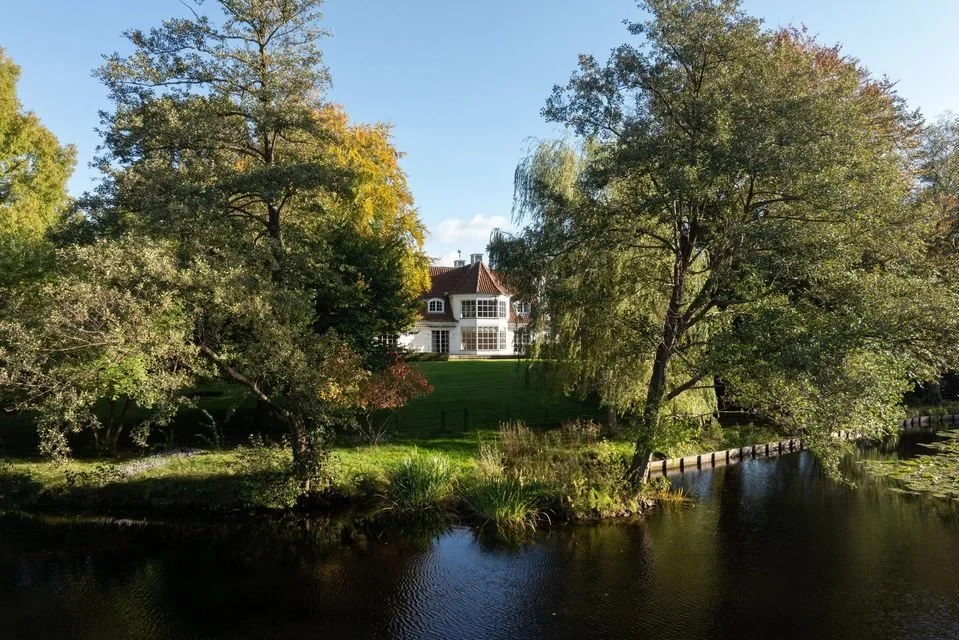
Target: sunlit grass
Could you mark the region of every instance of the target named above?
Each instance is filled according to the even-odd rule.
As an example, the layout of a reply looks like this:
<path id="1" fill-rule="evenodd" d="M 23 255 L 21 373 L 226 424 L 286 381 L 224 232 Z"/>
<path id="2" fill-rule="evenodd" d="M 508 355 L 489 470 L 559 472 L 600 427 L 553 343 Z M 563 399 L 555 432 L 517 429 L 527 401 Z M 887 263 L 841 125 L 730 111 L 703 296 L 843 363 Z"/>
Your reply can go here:
<path id="1" fill-rule="evenodd" d="M 470 514 L 484 525 L 491 524 L 504 531 L 535 530 L 537 518 L 540 514 L 535 493 L 517 477 L 510 475 L 502 475 L 494 477 L 476 477 L 466 485 L 463 494 L 463 501 Z"/>
<path id="2" fill-rule="evenodd" d="M 422 512 L 434 510 L 442 510 L 452 499 L 454 490 L 456 473 L 449 460 L 441 456 L 434 455 L 430 456 L 414 455 L 405 459 L 389 471 L 387 488 L 380 497 L 382 509 L 401 512 Z"/>

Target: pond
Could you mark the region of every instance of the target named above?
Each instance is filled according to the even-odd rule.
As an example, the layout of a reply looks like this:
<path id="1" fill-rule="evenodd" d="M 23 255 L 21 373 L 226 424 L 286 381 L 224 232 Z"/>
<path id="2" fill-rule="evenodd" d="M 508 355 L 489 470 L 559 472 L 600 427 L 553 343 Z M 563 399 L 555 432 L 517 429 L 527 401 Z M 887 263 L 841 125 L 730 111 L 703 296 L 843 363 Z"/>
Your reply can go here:
<path id="1" fill-rule="evenodd" d="M 686 473 L 674 482 L 688 488 L 694 500 L 687 506 L 657 511 L 641 522 L 557 528 L 520 543 L 502 543 L 461 527 L 439 532 L 357 530 L 338 524 L 286 519 L 270 522 L 130 523 L 123 525 L 6 516 L 0 519 L 0 638 L 613 638 L 959 638 L 959 513 L 951 504 L 899 495 L 866 478 L 854 488 L 825 481 L 814 458 L 805 453 L 774 459 L 749 460 L 738 466 Z"/>

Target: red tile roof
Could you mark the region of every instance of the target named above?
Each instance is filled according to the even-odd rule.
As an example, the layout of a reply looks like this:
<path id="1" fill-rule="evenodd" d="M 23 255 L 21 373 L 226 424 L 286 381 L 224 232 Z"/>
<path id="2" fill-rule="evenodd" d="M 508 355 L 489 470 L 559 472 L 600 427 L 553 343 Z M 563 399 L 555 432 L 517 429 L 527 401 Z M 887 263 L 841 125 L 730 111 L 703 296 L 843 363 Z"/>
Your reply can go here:
<path id="1" fill-rule="evenodd" d="M 450 294 L 487 294 L 510 295 L 509 291 L 503 285 L 497 275 L 485 264 L 480 262 L 462 267 L 430 267 L 431 287 L 426 297 L 434 297 Z"/>
<path id="2" fill-rule="evenodd" d="M 479 262 L 461 267 L 454 267 L 434 266 L 428 267 L 431 281 L 430 289 L 421 297 L 424 301 L 437 298 L 443 299 L 445 303 L 445 312 L 441 314 L 427 312 L 425 302 L 421 308 L 420 316 L 422 320 L 437 322 L 455 322 L 450 302 L 448 295 L 480 294 L 511 295 L 495 273 L 484 262 Z"/>

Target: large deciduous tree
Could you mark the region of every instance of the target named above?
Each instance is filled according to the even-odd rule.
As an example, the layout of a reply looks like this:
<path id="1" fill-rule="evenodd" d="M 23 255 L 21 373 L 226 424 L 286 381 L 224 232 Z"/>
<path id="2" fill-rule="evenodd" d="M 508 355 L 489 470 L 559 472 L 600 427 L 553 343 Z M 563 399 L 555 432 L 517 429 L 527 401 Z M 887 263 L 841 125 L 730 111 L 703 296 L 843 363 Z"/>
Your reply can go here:
<path id="1" fill-rule="evenodd" d="M 108 178 L 87 205 L 93 235 L 117 236 L 129 233 L 174 241 L 181 266 L 193 279 L 183 292 L 185 305 L 194 311 L 194 344 L 224 375 L 245 386 L 289 426 L 297 462 L 307 468 L 322 454 L 321 432 L 356 398 L 365 375 L 363 354 L 352 348 L 372 344 L 374 334 L 363 334 L 349 314 L 335 315 L 345 304 L 338 296 L 351 296 L 373 316 L 372 298 L 379 295 L 387 312 L 369 325 L 371 332 L 398 332 L 413 318 L 410 304 L 424 283 L 423 232 L 386 126 L 351 125 L 342 110 L 324 101 L 330 78 L 319 49 L 321 0 L 218 0 L 219 15 L 201 15 L 199 3 L 190 18 L 168 20 L 156 29 L 126 33 L 134 52 L 110 56 L 97 73 L 109 89 L 115 109 L 103 115 L 104 152 L 100 163 Z M 393 271 L 393 279 L 377 288 L 369 282 L 385 262 Z"/>
<path id="2" fill-rule="evenodd" d="M 641 4 L 651 19 L 628 26 L 640 42 L 617 47 L 605 65 L 586 55 L 567 86 L 556 88 L 543 113 L 548 120 L 565 125 L 579 140 L 574 143 L 542 143 L 517 170 L 517 209 L 529 224 L 519 238 L 492 243 L 499 260 L 526 279 L 527 295 L 538 296 L 552 337 L 538 348 L 579 388 L 598 389 L 606 402 L 635 415 L 638 432 L 632 471 L 640 479 L 663 430 L 663 416 L 686 394 L 713 387 L 718 377 L 736 403 L 764 411 L 806 435 L 812 446 L 835 468 L 831 431 L 839 428 L 877 435 L 892 426 L 907 381 L 930 376 L 955 357 L 954 299 L 927 258 L 925 243 L 935 221 L 914 203 L 914 174 L 920 122 L 886 80 L 876 79 L 857 61 L 795 29 L 766 30 L 733 0 L 650 0 Z"/>
<path id="3" fill-rule="evenodd" d="M 16 86 L 20 73 L 19 67 L 0 49 L 0 300 L 10 294 L 3 289 L 31 272 L 37 264 L 37 251 L 44 234 L 57 220 L 68 202 L 66 183 L 72 172 L 76 159 L 73 147 L 61 145 L 53 134 L 32 113 L 24 112 L 16 93 Z"/>

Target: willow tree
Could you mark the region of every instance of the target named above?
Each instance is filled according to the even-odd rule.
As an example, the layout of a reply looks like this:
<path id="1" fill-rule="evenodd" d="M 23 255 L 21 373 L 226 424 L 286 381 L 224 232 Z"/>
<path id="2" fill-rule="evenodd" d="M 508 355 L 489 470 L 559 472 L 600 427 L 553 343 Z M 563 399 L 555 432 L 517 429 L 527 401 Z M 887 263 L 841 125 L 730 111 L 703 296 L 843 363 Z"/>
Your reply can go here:
<path id="1" fill-rule="evenodd" d="M 617 47 L 605 65 L 586 55 L 566 87 L 556 87 L 543 112 L 547 120 L 565 125 L 579 142 L 538 145 L 517 171 L 517 212 L 528 225 L 518 240 L 500 243 L 498 254 L 513 254 L 515 272 L 527 274 L 528 295 L 539 295 L 552 337 L 542 350 L 560 367 L 573 370 L 576 384 L 596 386 L 607 399 L 636 416 L 637 442 L 631 472 L 643 478 L 650 454 L 666 425 L 661 416 L 686 392 L 714 387 L 717 378 L 737 404 L 766 412 L 805 436 L 833 464 L 831 430 L 841 428 L 875 435 L 891 426 L 909 379 L 930 376 L 954 357 L 952 295 L 938 289 L 923 246 L 931 221 L 911 203 L 919 121 L 886 80 L 874 79 L 859 62 L 795 29 L 768 30 L 740 10 L 737 0 L 651 0 L 640 4 L 652 17 L 628 27 L 639 42 Z"/>
<path id="2" fill-rule="evenodd" d="M 422 230 L 386 128 L 349 125 L 343 113 L 323 97 L 331 80 L 318 44 L 322 36 L 320 0 L 217 0 L 218 13 L 201 16 L 199 3 L 188 18 L 168 20 L 153 30 L 127 32 L 132 54 L 109 56 L 97 73 L 109 90 L 115 109 L 103 115 L 104 150 L 101 165 L 107 179 L 88 207 L 95 235 L 141 234 L 175 241 L 182 268 L 190 271 L 192 284 L 184 289 L 184 303 L 194 311 L 196 348 L 229 378 L 242 385 L 289 425 L 297 461 L 307 465 L 322 452 L 322 429 L 340 418 L 365 376 L 363 363 L 331 324 L 319 321 L 320 299 L 342 275 L 332 247 L 349 228 L 355 237 L 398 246 L 403 277 L 391 294 L 404 300 L 414 297 L 423 279 Z"/>

